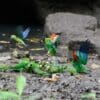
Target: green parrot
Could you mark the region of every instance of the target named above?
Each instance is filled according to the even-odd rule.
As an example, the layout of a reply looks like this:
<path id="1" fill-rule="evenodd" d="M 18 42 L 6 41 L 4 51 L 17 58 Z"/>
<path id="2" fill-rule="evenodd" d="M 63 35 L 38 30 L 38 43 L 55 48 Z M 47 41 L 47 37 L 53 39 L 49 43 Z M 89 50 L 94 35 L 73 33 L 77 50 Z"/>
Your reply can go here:
<path id="1" fill-rule="evenodd" d="M 25 42 L 20 38 L 15 35 L 11 35 L 11 39 L 12 39 L 17 42 L 17 43 L 21 45 L 26 46 Z"/>
<path id="2" fill-rule="evenodd" d="M 45 38 L 45 44 L 47 51 L 48 49 L 48 54 L 52 56 L 56 55 L 56 48 L 54 44 L 52 42 L 50 38 Z"/>
<path id="3" fill-rule="evenodd" d="M 73 66 L 76 68 L 77 72 L 82 73 L 86 73 L 90 72 L 90 71 L 86 65 L 88 60 L 89 48 L 89 43 L 91 43 L 87 40 L 85 41 L 80 44 L 80 48 L 79 51 L 75 51 L 74 49 L 72 56 L 73 54 Z"/>

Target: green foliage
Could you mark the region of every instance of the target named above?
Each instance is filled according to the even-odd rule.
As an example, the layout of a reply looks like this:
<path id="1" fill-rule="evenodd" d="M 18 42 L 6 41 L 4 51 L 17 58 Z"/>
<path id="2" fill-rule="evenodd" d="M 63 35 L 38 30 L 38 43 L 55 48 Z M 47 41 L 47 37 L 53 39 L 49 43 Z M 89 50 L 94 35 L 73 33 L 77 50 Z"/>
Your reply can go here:
<path id="1" fill-rule="evenodd" d="M 27 72 L 31 72 L 31 73 L 33 72 L 40 76 L 48 76 L 54 73 L 62 73 L 66 71 L 70 73 L 72 75 L 76 75 L 78 73 L 88 73 L 89 71 L 89 70 L 85 65 L 84 67 L 81 63 L 72 61 L 71 63 L 65 64 L 61 64 L 53 62 L 54 63 L 49 63 L 49 62 L 47 63 L 46 61 L 42 62 L 38 63 L 40 62 L 31 61 L 30 59 L 26 58 L 22 59 L 21 59 L 18 64 L 13 65 L 15 66 L 10 67 L 5 65 L 1 65 L 0 67 L 0 71 L 5 71 L 10 70 L 20 72 L 26 71 Z"/>
<path id="2" fill-rule="evenodd" d="M 72 75 L 76 75 L 77 73 L 76 69 L 75 69 L 71 63 L 67 64 L 67 66 L 68 66 L 66 70 L 68 71 L 66 72 L 68 72 Z"/>
<path id="3" fill-rule="evenodd" d="M 96 93 L 86 93 L 81 96 L 81 100 L 96 100 Z"/>
<path id="4" fill-rule="evenodd" d="M 9 68 L 9 66 L 5 64 L 1 64 L 0 67 L 0 72 L 3 72 L 8 70 Z"/>
<path id="5" fill-rule="evenodd" d="M 9 91 L 0 91 L 0 100 L 21 100 L 22 97 L 22 94 L 26 84 L 26 78 L 23 75 L 19 75 L 16 81 L 16 88 L 17 88 L 17 93 L 14 93 Z M 18 93 L 18 94 L 17 94 Z"/>
<path id="6" fill-rule="evenodd" d="M 28 68 L 32 68 L 30 69 L 35 72 L 37 74 L 41 76 L 48 76 L 49 74 L 41 69 L 39 64 L 34 62 L 35 61 L 31 61 L 29 64 Z"/>
<path id="7" fill-rule="evenodd" d="M 57 64 L 59 63 L 56 64 L 54 63 L 42 62 L 39 64 L 41 65 L 41 69 L 42 69 L 50 74 L 56 73 L 60 73 L 65 72 L 66 68 L 67 68 L 67 64 Z"/>
<path id="8" fill-rule="evenodd" d="M 64 72 L 67 67 L 65 64 L 55 64 L 57 65 L 53 64 L 48 65 L 50 66 L 47 71 L 50 73 L 60 73 Z"/>
<path id="9" fill-rule="evenodd" d="M 0 100 L 20 100 L 18 95 L 15 93 L 8 91 L 0 91 Z"/>
<path id="10" fill-rule="evenodd" d="M 15 93 L 10 91 L 0 91 L 0 100 L 36 100 L 41 98 L 42 97 L 41 94 L 36 94 L 30 95 L 26 97 L 22 95 L 24 89 L 26 85 L 26 78 L 21 74 L 17 77 L 16 82 L 16 87 L 17 91 Z"/>
<path id="11" fill-rule="evenodd" d="M 19 96 L 21 96 L 25 86 L 26 86 L 26 78 L 23 76 L 21 75 L 17 77 L 16 84 L 17 92 Z"/>
<path id="12" fill-rule="evenodd" d="M 18 71 L 21 72 L 19 71 L 33 72 L 37 74 L 37 75 L 44 76 L 49 76 L 51 74 L 56 73 L 60 73 L 64 72 L 67 67 L 67 64 L 59 64 L 45 63 L 43 65 L 42 61 L 41 63 L 36 63 L 35 61 L 31 61 L 27 59 L 22 59 L 19 63 L 12 67 L 14 71 Z"/>
<path id="13" fill-rule="evenodd" d="M 20 71 L 25 71 L 25 70 L 29 63 L 30 62 L 29 59 L 21 59 L 19 62 L 19 63 L 12 67 L 12 70 L 22 72 Z"/>

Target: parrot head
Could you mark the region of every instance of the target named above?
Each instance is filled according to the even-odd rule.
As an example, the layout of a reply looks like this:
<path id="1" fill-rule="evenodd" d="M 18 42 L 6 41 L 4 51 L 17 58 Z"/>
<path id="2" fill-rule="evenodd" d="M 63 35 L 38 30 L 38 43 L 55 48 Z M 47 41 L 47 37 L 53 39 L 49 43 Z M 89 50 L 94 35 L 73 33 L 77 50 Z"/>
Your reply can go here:
<path id="1" fill-rule="evenodd" d="M 53 43 L 57 42 L 59 37 L 60 33 L 52 33 L 50 37 L 50 39 Z"/>
<path id="2" fill-rule="evenodd" d="M 15 39 L 16 37 L 16 35 L 11 35 L 11 39 Z"/>

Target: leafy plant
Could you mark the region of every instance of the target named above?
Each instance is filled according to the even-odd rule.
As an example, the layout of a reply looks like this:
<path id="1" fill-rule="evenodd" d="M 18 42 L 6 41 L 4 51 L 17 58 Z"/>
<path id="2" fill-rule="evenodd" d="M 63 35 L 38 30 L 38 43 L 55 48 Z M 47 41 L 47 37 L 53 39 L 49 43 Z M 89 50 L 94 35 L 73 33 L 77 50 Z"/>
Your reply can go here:
<path id="1" fill-rule="evenodd" d="M 11 68 L 12 70 L 20 72 L 21 71 L 25 71 L 26 69 L 26 68 L 30 62 L 30 60 L 26 58 L 27 59 L 23 58 L 25 59 L 21 59 L 20 62 Z"/>
<path id="2" fill-rule="evenodd" d="M 1 64 L 0 66 L 0 70 L 1 72 L 6 71 L 9 69 L 9 66 L 5 64 Z"/>
<path id="3" fill-rule="evenodd" d="M 37 74 L 43 76 L 48 76 L 49 74 L 41 69 L 39 64 L 33 61 L 31 61 L 28 66 L 27 68 L 29 68 Z"/>
<path id="4" fill-rule="evenodd" d="M 21 100 L 23 91 L 26 85 L 26 78 L 22 75 L 20 74 L 17 78 L 16 83 L 17 93 L 16 93 L 9 91 L 0 91 L 0 100 Z"/>
<path id="5" fill-rule="evenodd" d="M 75 69 L 71 63 L 67 64 L 67 70 L 66 68 L 67 72 L 68 72 L 72 75 L 76 75 L 77 74 L 77 70 Z"/>
<path id="6" fill-rule="evenodd" d="M 20 72 L 26 71 L 27 72 L 31 72 L 32 73 L 33 72 L 37 74 L 37 75 L 44 76 L 48 76 L 54 73 L 62 73 L 67 71 L 68 72 L 72 75 L 78 74 L 77 73 L 77 71 L 74 67 L 72 63 L 68 64 L 61 64 L 57 63 L 55 64 L 54 62 L 50 63 L 50 62 L 47 63 L 46 61 L 40 62 L 31 61 L 31 60 L 27 58 L 24 58 L 20 60 L 19 63 L 18 63 L 11 67 L 10 66 L 2 65 L 0 67 L 0 71 L 7 71 L 8 70 Z"/>
<path id="7" fill-rule="evenodd" d="M 21 96 L 25 86 L 26 86 L 26 78 L 24 76 L 20 75 L 20 77 L 19 75 L 16 81 L 16 86 L 18 95 Z"/>

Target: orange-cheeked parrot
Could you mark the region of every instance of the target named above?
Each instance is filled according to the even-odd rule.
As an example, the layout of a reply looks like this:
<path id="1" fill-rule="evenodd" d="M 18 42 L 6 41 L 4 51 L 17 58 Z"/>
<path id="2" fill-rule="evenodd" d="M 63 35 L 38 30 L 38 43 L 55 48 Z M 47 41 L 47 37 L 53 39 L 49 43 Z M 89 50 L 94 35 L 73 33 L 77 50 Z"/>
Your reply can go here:
<path id="1" fill-rule="evenodd" d="M 48 49 L 48 54 L 53 56 L 56 55 L 56 50 L 59 38 L 59 35 L 56 33 L 52 33 L 52 34 L 49 38 L 45 38 L 45 44 L 47 51 Z"/>

